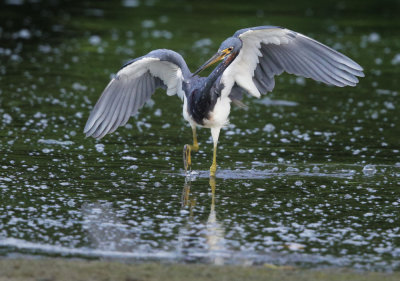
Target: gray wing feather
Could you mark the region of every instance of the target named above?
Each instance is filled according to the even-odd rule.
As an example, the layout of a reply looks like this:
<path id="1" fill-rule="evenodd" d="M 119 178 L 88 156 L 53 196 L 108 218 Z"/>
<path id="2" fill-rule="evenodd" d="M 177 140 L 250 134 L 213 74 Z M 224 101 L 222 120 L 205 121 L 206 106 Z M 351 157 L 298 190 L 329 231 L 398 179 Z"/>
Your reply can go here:
<path id="1" fill-rule="evenodd" d="M 116 78 L 112 79 L 103 92 L 91 113 L 87 121 L 84 132 L 88 136 L 92 136 L 96 138 L 102 138 L 108 133 L 114 132 L 118 127 L 126 124 L 130 116 L 135 115 L 151 97 L 157 88 L 167 89 L 169 95 L 176 94 L 181 97 L 183 96 L 182 82 L 191 75 L 191 74 L 184 60 L 179 54 L 169 50 L 157 50 L 151 52 L 145 56 L 133 60 L 124 65 L 118 73 Z"/>
<path id="2" fill-rule="evenodd" d="M 136 114 L 138 111 L 140 107 L 143 91 L 143 87 L 145 76 L 144 74 L 143 76 L 138 82 L 138 91 L 134 94 L 136 94 L 136 97 L 134 101 L 133 114 Z"/>
<path id="3" fill-rule="evenodd" d="M 99 129 L 94 132 L 93 136 L 97 138 L 101 138 L 105 133 L 109 131 L 109 127 L 112 125 L 116 118 L 118 113 L 117 108 L 121 103 L 119 103 L 119 101 L 123 95 L 124 89 L 121 89 L 119 94 L 110 96 L 110 103 L 107 109 L 107 111 L 104 111 L 101 117 L 99 124 Z"/>
<path id="4" fill-rule="evenodd" d="M 347 85 L 354 86 L 359 82 L 356 76 L 364 76 L 360 66 L 350 59 L 328 47 L 310 38 L 298 34 L 293 41 L 288 44 L 279 45 L 267 44 L 262 44 L 261 53 L 268 58 L 274 57 L 273 61 L 274 65 L 279 65 L 284 70 L 289 73 L 313 79 L 328 84 L 342 87 Z"/>
<path id="5" fill-rule="evenodd" d="M 116 112 L 117 114 L 117 116 L 110 122 L 110 126 L 112 124 L 111 128 L 109 129 L 109 133 L 111 133 L 115 131 L 119 126 L 123 124 L 123 121 L 125 117 L 125 114 L 129 111 L 128 109 L 129 93 L 129 89 L 125 88 L 122 92 L 121 96 L 121 100 L 119 102 L 119 107 Z"/>
<path id="6" fill-rule="evenodd" d="M 264 93 L 272 91 L 275 85 L 274 76 L 279 75 L 284 71 L 293 74 L 316 80 L 327 84 L 341 87 L 346 86 L 355 86 L 359 81 L 357 77 L 364 77 L 363 68 L 348 57 L 315 40 L 306 36 L 284 28 L 272 26 L 262 26 L 260 27 L 248 28 L 237 31 L 233 36 L 242 40 L 243 46 L 237 58 L 238 63 L 232 63 L 231 70 L 229 73 L 234 73 L 237 75 L 234 79 L 236 83 L 245 88 L 250 89 L 254 89 L 244 79 L 238 80 L 240 76 L 250 78 L 259 92 L 253 90 L 249 92 L 255 96 L 259 96 L 259 93 Z M 251 58 L 255 62 L 245 69 L 238 69 L 244 64 L 238 61 L 247 59 Z"/>

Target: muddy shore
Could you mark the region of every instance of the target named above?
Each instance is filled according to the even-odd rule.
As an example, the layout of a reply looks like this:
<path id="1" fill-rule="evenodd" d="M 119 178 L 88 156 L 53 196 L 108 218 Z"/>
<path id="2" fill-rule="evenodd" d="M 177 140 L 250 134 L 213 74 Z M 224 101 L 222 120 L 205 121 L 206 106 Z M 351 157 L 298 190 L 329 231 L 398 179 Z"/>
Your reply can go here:
<path id="1" fill-rule="evenodd" d="M 400 274 L 398 272 L 391 274 L 372 272 L 363 272 L 361 273 L 342 269 L 338 270 L 308 270 L 285 267 L 262 266 L 258 267 L 228 266 L 193 265 L 185 264 L 159 264 L 155 263 L 129 264 L 113 261 L 96 261 L 76 260 L 57 258 L 51 259 L 0 259 L 0 281 L 39 281 L 43 281 L 102 280 L 145 281 L 187 280 L 196 281 L 205 280 L 209 281 L 216 280 L 220 281 L 225 280 L 270 280 L 289 281 L 294 280 L 298 281 L 321 280 L 333 281 L 340 280 L 348 280 L 354 281 L 361 280 L 366 281 L 373 280 L 388 281 L 400 280 Z"/>

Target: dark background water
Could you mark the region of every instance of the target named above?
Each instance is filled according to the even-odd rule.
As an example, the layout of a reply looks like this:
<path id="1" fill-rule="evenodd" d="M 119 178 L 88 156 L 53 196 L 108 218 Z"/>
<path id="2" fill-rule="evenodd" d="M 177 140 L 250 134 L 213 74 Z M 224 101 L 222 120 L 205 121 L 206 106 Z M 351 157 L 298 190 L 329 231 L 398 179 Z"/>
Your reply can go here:
<path id="1" fill-rule="evenodd" d="M 266 263 L 317 267 L 334 266 L 390 271 L 400 269 L 400 173 L 399 110 L 400 38 L 399 1 L 199 1 L 39 1 L 5 0 L 0 5 L 0 253 L 7 258 L 19 254 L 166 260 L 192 262 L 250 264 Z M 212 144 L 208 128 L 199 130 L 200 151 L 193 155 L 193 171 L 190 178 L 184 177 L 182 159 L 183 144 L 191 142 L 191 130 L 182 117 L 182 105 L 178 97 L 168 97 L 160 89 L 149 104 L 123 128 L 99 141 L 84 137 L 82 130 L 91 109 L 110 78 L 124 62 L 158 48 L 174 49 L 182 54 L 193 71 L 214 53 L 222 41 L 240 28 L 260 25 L 278 25 L 306 34 L 348 55 L 364 67 L 366 75 L 355 88 L 336 88 L 286 74 L 277 78 L 274 91 L 258 100 L 249 96 L 245 100 L 249 110 L 234 109 L 231 114 L 231 124 L 221 132 L 218 159 L 219 169 L 215 183 L 209 182 L 208 173 L 212 155 Z"/>

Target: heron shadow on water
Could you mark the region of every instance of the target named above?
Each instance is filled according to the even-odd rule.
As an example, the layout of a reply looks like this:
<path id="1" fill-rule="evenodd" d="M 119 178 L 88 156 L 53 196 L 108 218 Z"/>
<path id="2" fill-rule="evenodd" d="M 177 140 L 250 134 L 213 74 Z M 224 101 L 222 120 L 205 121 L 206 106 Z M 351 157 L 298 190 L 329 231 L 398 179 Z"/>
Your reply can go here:
<path id="1" fill-rule="evenodd" d="M 152 51 L 148 54 L 130 61 L 124 65 L 106 87 L 91 113 L 84 129 L 86 136 L 101 138 L 127 123 L 130 116 L 135 115 L 138 111 L 158 88 L 163 88 L 169 96 L 176 95 L 183 101 L 183 117 L 192 126 L 193 144 L 184 145 L 184 166 L 186 171 L 190 169 L 192 162 L 191 152 L 197 152 L 199 148 L 196 131 L 197 127 L 210 128 L 213 141 L 213 158 L 209 176 L 215 177 L 217 168 L 217 146 L 221 128 L 228 125 L 231 103 L 243 106 L 242 99 L 245 93 L 258 98 L 262 95 L 272 91 L 275 85 L 274 76 L 286 72 L 339 87 L 354 86 L 359 82 L 357 77 L 364 77 L 363 68 L 351 59 L 329 47 L 309 37 L 285 28 L 273 26 L 260 26 L 239 30 L 222 42 L 217 52 L 196 71 L 191 73 L 186 63 L 180 54 L 170 50 L 162 49 Z M 208 77 L 199 77 L 198 73 L 217 62 L 220 62 Z"/>

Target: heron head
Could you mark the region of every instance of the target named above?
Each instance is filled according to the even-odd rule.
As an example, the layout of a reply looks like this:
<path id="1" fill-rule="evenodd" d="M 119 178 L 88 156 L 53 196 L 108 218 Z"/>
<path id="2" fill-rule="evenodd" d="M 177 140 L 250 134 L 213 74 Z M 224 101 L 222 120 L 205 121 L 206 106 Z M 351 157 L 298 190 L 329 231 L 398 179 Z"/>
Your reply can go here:
<path id="1" fill-rule="evenodd" d="M 235 37 L 231 37 L 222 42 L 222 43 L 219 48 L 217 53 L 216 53 L 199 68 L 193 75 L 194 76 L 196 75 L 208 67 L 212 65 L 217 62 L 225 59 L 226 65 L 226 67 L 231 63 L 236 56 L 240 50 L 242 46 L 242 44 L 241 40 Z"/>

